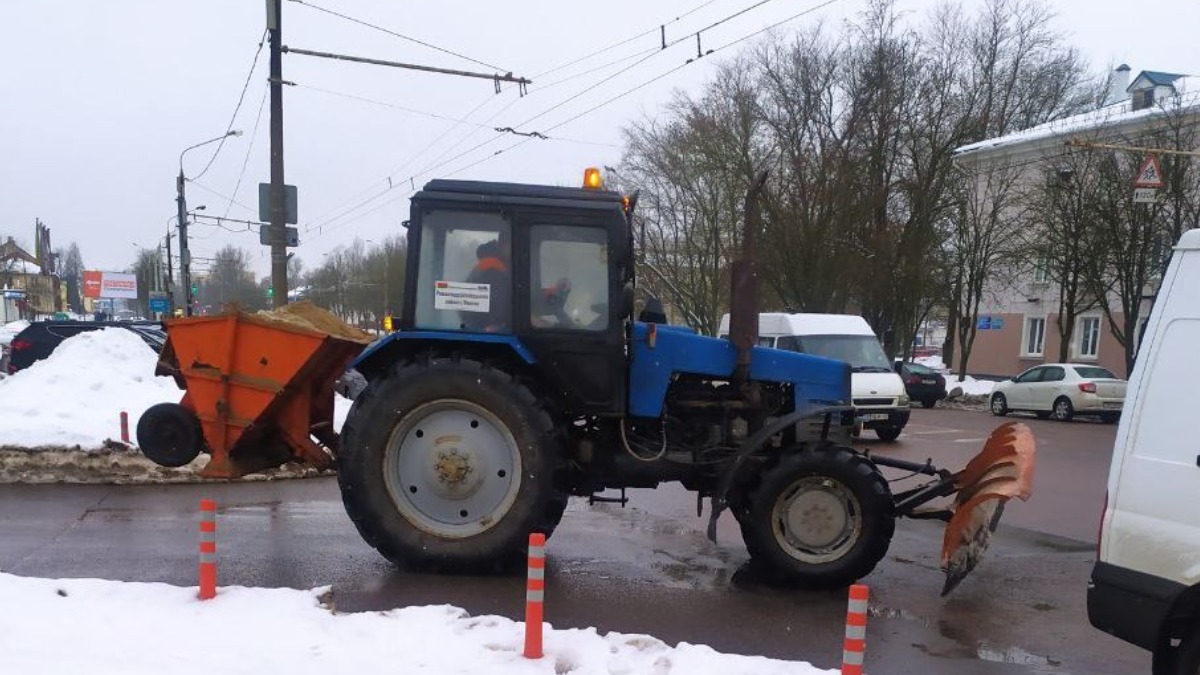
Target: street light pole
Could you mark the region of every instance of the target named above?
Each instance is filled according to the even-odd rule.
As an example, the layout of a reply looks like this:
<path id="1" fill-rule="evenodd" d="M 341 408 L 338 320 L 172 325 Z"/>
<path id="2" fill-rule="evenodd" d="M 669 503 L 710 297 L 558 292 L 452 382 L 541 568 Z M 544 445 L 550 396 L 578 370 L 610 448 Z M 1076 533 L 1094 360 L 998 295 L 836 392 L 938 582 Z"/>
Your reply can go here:
<path id="1" fill-rule="evenodd" d="M 183 165 L 184 155 L 190 150 L 220 141 L 229 136 L 239 136 L 243 133 L 239 130 L 230 130 L 225 134 L 185 148 L 180 154 L 179 163 L 179 172 L 177 178 L 177 215 L 180 233 L 180 275 L 181 283 L 184 287 L 185 315 L 192 316 L 193 311 L 190 279 L 190 254 L 188 248 L 188 240 L 187 229 L 188 225 L 185 190 L 186 180 Z"/>

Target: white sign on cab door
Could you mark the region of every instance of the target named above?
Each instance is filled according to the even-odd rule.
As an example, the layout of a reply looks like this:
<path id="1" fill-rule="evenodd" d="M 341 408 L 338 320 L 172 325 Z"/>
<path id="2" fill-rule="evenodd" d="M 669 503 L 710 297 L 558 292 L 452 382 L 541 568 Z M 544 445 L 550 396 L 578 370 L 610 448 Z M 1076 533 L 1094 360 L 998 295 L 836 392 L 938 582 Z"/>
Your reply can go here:
<path id="1" fill-rule="evenodd" d="M 490 311 L 490 284 L 484 284 L 448 281 L 436 281 L 435 286 L 434 306 L 436 310 L 451 310 L 486 313 Z"/>

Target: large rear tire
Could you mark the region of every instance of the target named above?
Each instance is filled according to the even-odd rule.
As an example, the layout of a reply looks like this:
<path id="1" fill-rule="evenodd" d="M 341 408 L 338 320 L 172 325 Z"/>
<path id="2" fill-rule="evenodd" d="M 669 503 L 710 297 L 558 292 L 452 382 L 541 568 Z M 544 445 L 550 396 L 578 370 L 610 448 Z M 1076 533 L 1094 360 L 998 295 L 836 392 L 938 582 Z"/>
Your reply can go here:
<path id="1" fill-rule="evenodd" d="M 530 532 L 552 533 L 568 503 L 557 478 L 564 465 L 561 436 L 547 411 L 539 406 L 531 391 L 504 372 L 469 359 L 439 358 L 425 362 L 401 364 L 373 382 L 357 397 L 343 430 L 338 459 L 338 480 L 346 510 L 364 539 L 392 562 L 405 566 L 453 571 L 481 571 L 502 569 L 523 558 Z"/>
<path id="2" fill-rule="evenodd" d="M 732 501 L 752 560 L 774 581 L 814 589 L 841 588 L 869 574 L 886 553 L 895 528 L 893 501 L 886 482 L 870 459 L 848 448 L 829 444 L 818 444 L 787 453 L 774 465 L 764 471 L 755 484 L 748 486 L 748 493 Z"/>

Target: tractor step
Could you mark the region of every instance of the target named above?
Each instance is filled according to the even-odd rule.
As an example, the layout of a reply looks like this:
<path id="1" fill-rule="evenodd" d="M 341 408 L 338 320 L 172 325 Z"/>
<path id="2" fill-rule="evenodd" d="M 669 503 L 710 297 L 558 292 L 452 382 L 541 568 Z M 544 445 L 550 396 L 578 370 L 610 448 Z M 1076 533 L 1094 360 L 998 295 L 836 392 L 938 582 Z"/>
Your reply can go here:
<path id="1" fill-rule="evenodd" d="M 626 495 L 626 490 L 622 488 L 620 497 L 613 497 L 603 496 L 598 493 L 594 493 L 589 496 L 589 506 L 598 503 L 618 503 L 623 507 L 627 504 L 629 500 Z"/>

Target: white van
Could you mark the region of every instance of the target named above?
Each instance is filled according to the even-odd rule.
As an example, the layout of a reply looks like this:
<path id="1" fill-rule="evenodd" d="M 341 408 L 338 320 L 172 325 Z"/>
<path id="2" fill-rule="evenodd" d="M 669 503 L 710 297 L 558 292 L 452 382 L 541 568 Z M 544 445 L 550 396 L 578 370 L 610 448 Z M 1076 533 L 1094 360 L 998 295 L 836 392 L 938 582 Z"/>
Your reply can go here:
<path id="1" fill-rule="evenodd" d="M 817 355 L 848 362 L 852 370 L 852 401 L 858 421 L 867 429 L 873 429 L 881 440 L 891 441 L 897 438 L 909 421 L 910 403 L 903 381 L 894 371 L 877 337 L 865 319 L 854 315 L 801 313 L 762 313 L 759 317 L 759 345 Z M 726 313 L 720 322 L 719 337 L 728 338 L 730 316 Z"/>
<path id="2" fill-rule="evenodd" d="M 1195 291 L 1200 288 L 1200 228 L 1183 234 L 1165 275 L 1141 342 L 1113 452 L 1097 557 L 1088 586 L 1087 599 L 1089 619 L 1094 626 L 1154 653 L 1154 674 L 1200 673 L 1200 423 L 1195 394 L 1200 382 L 1200 304 Z"/>

